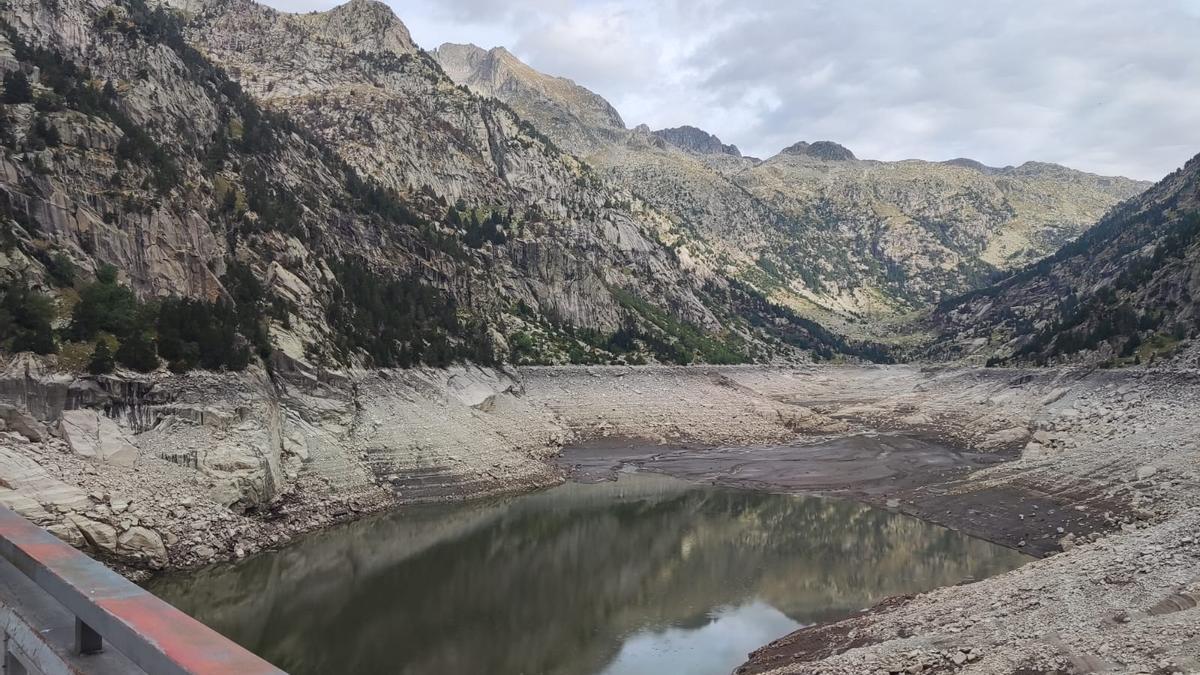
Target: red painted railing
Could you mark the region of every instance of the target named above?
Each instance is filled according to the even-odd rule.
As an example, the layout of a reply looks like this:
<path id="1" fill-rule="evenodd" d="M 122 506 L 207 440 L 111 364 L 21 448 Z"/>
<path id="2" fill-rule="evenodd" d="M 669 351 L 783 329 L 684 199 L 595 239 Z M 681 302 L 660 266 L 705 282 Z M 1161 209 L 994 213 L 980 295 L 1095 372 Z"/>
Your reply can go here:
<path id="1" fill-rule="evenodd" d="M 102 651 L 105 642 L 138 667 L 153 675 L 245 675 L 282 674 L 282 671 L 136 585 L 6 508 L 0 507 L 0 556 L 25 575 L 75 617 L 75 654 L 90 654 Z"/>

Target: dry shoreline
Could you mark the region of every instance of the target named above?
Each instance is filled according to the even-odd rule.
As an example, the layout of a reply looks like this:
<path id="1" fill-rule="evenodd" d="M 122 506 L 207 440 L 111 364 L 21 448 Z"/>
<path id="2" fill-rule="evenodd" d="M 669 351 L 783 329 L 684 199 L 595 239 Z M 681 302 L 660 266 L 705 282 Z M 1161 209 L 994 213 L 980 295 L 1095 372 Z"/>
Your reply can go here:
<path id="1" fill-rule="evenodd" d="M 1200 463 L 1194 419 L 1200 419 L 1200 378 L 1195 371 L 1014 370 L 860 366 L 525 368 L 512 372 L 473 369 L 294 374 L 284 376 L 199 374 L 136 382 L 90 382 L 10 365 L 0 394 L 43 426 L 44 437 L 34 443 L 8 423 L 0 435 L 0 500 L 105 560 L 138 568 L 182 568 L 239 557 L 285 543 L 298 534 L 402 503 L 466 498 L 551 485 L 563 478 L 553 459 L 561 447 L 598 439 L 640 438 L 656 445 L 654 461 L 676 473 L 752 487 L 836 494 L 901 511 L 1038 555 L 1069 549 L 1000 577 L 887 603 L 873 611 L 783 638 L 753 655 L 744 672 L 1044 672 L 1104 665 L 1122 672 L 1198 669 L 1195 611 L 1160 612 L 1154 607 L 1185 605 L 1196 595 L 1200 553 L 1194 534 L 1200 502 Z M 104 456 L 117 433 L 135 448 L 136 460 L 129 467 L 80 453 L 81 439 L 54 430 L 55 417 L 67 413 L 114 422 L 94 446 Z M 828 455 L 808 458 L 801 471 L 752 474 L 720 448 L 753 446 L 759 458 L 796 470 L 795 453 L 812 439 L 839 437 Z M 854 453 L 853 434 L 873 429 L 901 432 L 915 443 L 879 457 Z M 934 439 L 962 452 L 929 451 L 921 439 Z M 845 481 L 850 466 L 862 480 Z"/>
<path id="2" fill-rule="evenodd" d="M 1073 506 L 1085 503 L 1099 504 L 1103 495 L 1073 495 L 1070 500 L 1015 485 L 1000 489 L 960 492 L 972 472 L 1016 459 L 1015 451 L 976 452 L 954 449 L 945 438 L 918 432 L 859 432 L 844 435 L 799 439 L 785 445 L 757 447 L 681 446 L 652 446 L 643 439 L 600 439 L 564 448 L 558 461 L 572 479 L 587 482 L 616 479 L 616 473 L 626 467 L 724 487 L 840 498 L 898 512 L 1041 558 L 1061 551 L 1059 528 L 1072 532 L 1103 533 L 1119 528 L 1117 521 L 1097 516 L 1099 509 L 1077 510 Z"/>

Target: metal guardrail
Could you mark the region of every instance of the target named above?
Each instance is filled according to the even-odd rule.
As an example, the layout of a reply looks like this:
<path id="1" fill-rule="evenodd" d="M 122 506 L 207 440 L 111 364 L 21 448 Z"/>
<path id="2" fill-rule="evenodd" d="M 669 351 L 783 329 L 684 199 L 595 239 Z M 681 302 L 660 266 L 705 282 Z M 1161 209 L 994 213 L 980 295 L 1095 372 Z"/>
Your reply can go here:
<path id="1" fill-rule="evenodd" d="M 131 663 L 152 675 L 285 675 L 279 669 L 153 595 L 10 510 L 0 506 L 0 558 L 6 560 L 75 617 L 74 655 L 99 654 L 106 642 Z M 38 634 L 40 627 L 5 626 L 4 671 L 10 673 L 53 671 L 90 673 L 86 655 L 67 663 L 65 659 L 46 669 L 45 662 L 50 647 L 33 645 L 42 663 L 28 664 L 8 647 L 16 639 L 27 639 Z"/>

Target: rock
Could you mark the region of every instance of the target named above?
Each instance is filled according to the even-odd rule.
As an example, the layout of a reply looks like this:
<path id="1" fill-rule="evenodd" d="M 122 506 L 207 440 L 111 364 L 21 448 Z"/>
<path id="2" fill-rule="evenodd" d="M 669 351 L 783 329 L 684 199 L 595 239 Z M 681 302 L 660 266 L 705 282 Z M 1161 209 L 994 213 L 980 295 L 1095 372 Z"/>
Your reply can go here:
<path id="1" fill-rule="evenodd" d="M 87 545 L 87 541 L 79 529 L 70 521 L 63 522 L 47 526 L 46 530 L 64 542 L 76 548 L 83 548 Z"/>
<path id="2" fill-rule="evenodd" d="M 1155 475 L 1158 471 L 1157 467 L 1150 465 L 1145 465 L 1137 468 L 1135 474 L 1136 480 L 1145 480 Z"/>
<path id="3" fill-rule="evenodd" d="M 48 435 L 47 429 L 43 424 L 27 414 L 21 412 L 11 405 L 0 404 L 0 418 L 5 422 L 5 429 L 13 431 L 33 442 L 42 442 Z"/>
<path id="4" fill-rule="evenodd" d="M 968 658 L 967 654 L 961 651 L 956 651 L 951 658 L 952 662 L 957 666 L 961 666 L 966 663 Z"/>
<path id="5" fill-rule="evenodd" d="M 122 466 L 132 466 L 136 461 L 139 451 L 128 439 L 124 431 L 115 421 L 92 410 L 69 410 L 62 413 L 59 428 L 61 435 L 75 454 Z"/>
<path id="6" fill-rule="evenodd" d="M 167 563 L 167 551 L 162 539 L 158 533 L 145 527 L 134 526 L 121 534 L 117 540 L 118 552 L 126 555 L 139 556 L 146 560 L 153 566 L 161 566 Z"/>
<path id="7" fill-rule="evenodd" d="M 91 520 L 85 517 L 74 514 L 68 518 L 82 534 L 90 546 L 100 552 L 111 554 L 117 553 L 118 543 L 116 529 L 109 525 Z"/>
<path id="8" fill-rule="evenodd" d="M 207 560 L 213 558 L 216 554 L 216 550 L 212 547 L 205 545 L 199 545 L 192 549 L 193 554 L 202 559 Z"/>
<path id="9" fill-rule="evenodd" d="M 50 511 L 61 513 L 87 510 L 91 505 L 85 494 L 79 489 L 50 476 L 37 462 L 10 448 L 0 447 L 0 489 L 0 500 L 12 508 L 36 523 L 43 524 L 57 519 L 44 517 Z"/>
<path id="10" fill-rule="evenodd" d="M 990 433 L 980 444 L 980 447 L 984 449 L 995 449 L 1022 445 L 1029 439 L 1030 434 L 1027 428 L 1023 427 L 1014 427 Z"/>

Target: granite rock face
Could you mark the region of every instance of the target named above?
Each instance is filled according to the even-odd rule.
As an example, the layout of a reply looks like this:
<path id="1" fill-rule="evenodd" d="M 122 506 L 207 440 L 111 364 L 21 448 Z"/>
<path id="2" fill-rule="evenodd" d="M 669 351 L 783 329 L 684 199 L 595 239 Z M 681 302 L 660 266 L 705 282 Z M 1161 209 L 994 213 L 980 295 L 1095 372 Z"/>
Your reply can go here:
<path id="1" fill-rule="evenodd" d="M 716 136 L 695 127 L 685 125 L 680 127 L 657 130 L 653 132 L 654 136 L 661 138 L 674 146 L 694 154 L 704 155 L 719 154 L 741 157 L 741 153 L 735 145 L 722 143 Z"/>
<path id="2" fill-rule="evenodd" d="M 501 359 L 510 358 L 513 335 L 535 336 L 524 358 L 544 363 L 586 358 L 612 359 L 601 338 L 630 325 L 669 344 L 690 331 L 738 344 L 744 358 L 805 357 L 727 307 L 730 278 L 707 257 L 692 256 L 678 246 L 682 230 L 665 213 L 554 144 L 543 131 L 504 104 L 457 86 L 430 55 L 416 48 L 402 22 L 384 4 L 357 0 L 324 13 L 286 14 L 246 0 L 183 1 L 150 10 L 133 1 L 104 4 L 67 0 L 52 11 L 40 2 L 20 0 L 0 12 L 11 32 L 0 35 L 0 63 L 30 71 L 36 95 L 85 89 L 107 96 L 99 109 L 74 103 L 40 112 L 32 102 L 5 105 L 15 138 L 0 153 L 0 193 L 8 206 L 2 220 L 14 243 L 0 251 L 0 282 L 25 283 L 54 297 L 65 314 L 73 298 L 51 279 L 50 262 L 68 260 L 82 285 L 108 264 L 144 300 L 177 296 L 211 301 L 230 300 L 229 274 L 240 270 L 262 283 L 273 312 L 264 320 L 277 358 L 288 368 L 372 365 L 366 353 L 342 348 L 328 315 L 346 292 L 337 270 L 359 262 L 381 279 L 409 279 L 443 293 L 460 308 L 460 323 L 486 338 Z M 624 131 L 623 122 L 607 103 L 558 78 L 504 75 L 521 64 L 505 52 L 481 55 L 459 49 L 462 62 L 489 61 L 499 87 L 530 81 L 546 100 L 567 99 L 583 127 Z M 75 81 L 39 76 L 37 58 L 70 60 Z M 504 219 L 486 241 L 475 239 L 478 220 Z M 58 131 L 53 148 L 34 138 L 47 126 Z M 575 329 L 593 330 L 591 343 L 579 339 Z M 642 344 L 638 359 L 656 359 Z M 143 148 L 131 161 L 131 143 Z"/>

